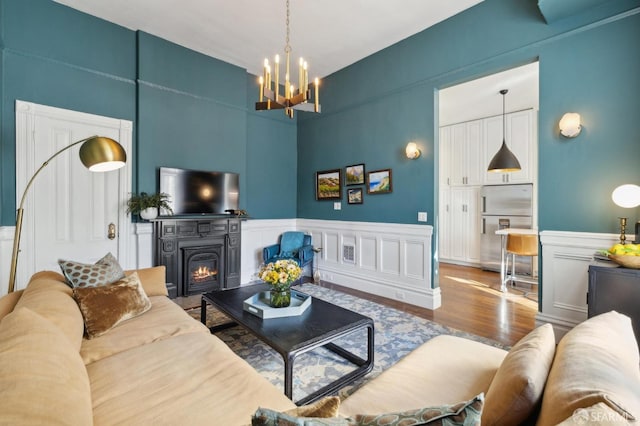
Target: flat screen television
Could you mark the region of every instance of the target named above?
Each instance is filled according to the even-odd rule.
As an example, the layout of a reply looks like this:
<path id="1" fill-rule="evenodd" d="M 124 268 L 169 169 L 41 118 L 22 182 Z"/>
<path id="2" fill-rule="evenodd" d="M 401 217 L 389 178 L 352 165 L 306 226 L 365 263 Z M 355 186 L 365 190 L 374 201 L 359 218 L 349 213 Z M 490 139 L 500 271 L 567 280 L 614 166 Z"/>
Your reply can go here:
<path id="1" fill-rule="evenodd" d="M 174 215 L 192 215 L 225 214 L 230 210 L 239 210 L 239 175 L 235 173 L 190 170 L 174 168 L 160 167 L 160 191 L 169 195 L 169 203 L 172 208 Z M 160 215 L 165 216 L 169 214 L 161 209 Z"/>

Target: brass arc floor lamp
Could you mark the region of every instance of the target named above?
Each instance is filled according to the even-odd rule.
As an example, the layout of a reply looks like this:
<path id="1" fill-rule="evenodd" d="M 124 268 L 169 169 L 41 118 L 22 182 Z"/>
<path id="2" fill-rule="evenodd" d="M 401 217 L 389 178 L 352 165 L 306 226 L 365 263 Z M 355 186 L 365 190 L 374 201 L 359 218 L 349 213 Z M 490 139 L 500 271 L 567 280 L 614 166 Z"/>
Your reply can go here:
<path id="1" fill-rule="evenodd" d="M 19 206 L 17 210 L 16 223 L 13 245 L 8 291 L 9 294 L 14 291 L 22 225 L 24 209 L 23 208 L 26 196 L 37 175 L 57 156 L 78 144 L 82 144 L 79 152 L 80 160 L 86 168 L 93 172 L 105 172 L 117 169 L 123 167 L 126 162 L 126 153 L 123 147 L 116 141 L 107 137 L 91 136 L 91 137 L 75 142 L 56 152 L 43 163 L 29 180 L 23 192 Z"/>

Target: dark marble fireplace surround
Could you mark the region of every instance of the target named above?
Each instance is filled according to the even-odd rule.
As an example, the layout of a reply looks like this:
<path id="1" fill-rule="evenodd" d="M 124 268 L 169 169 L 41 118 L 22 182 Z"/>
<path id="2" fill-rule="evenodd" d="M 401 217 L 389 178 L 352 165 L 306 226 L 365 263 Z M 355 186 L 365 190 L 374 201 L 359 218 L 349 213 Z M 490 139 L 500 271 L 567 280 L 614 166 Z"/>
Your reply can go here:
<path id="1" fill-rule="evenodd" d="M 154 220 L 154 265 L 164 265 L 166 269 L 166 281 L 170 297 L 187 296 L 215 290 L 238 287 L 240 283 L 240 258 L 241 224 L 239 219 L 212 217 L 183 218 L 167 217 Z"/>

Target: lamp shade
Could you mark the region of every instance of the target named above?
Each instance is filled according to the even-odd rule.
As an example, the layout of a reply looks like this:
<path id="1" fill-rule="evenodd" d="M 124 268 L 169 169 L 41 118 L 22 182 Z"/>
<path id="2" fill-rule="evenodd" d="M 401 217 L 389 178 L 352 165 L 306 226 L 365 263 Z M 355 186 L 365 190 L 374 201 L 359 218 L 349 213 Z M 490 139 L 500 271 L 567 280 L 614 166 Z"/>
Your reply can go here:
<path id="1" fill-rule="evenodd" d="M 640 186 L 631 184 L 626 184 L 617 187 L 612 193 L 612 199 L 616 205 L 625 208 L 632 208 L 640 206 Z"/>
<path id="2" fill-rule="evenodd" d="M 515 156 L 508 148 L 505 141 L 503 139 L 502 145 L 498 152 L 494 156 L 490 162 L 488 168 L 488 172 L 500 172 L 502 173 L 519 171 L 522 169 L 518 160 Z"/>
<path id="3" fill-rule="evenodd" d="M 114 170 L 124 166 L 126 162 L 126 153 L 124 149 L 119 143 L 112 139 L 105 137 L 96 136 L 88 139 L 81 145 L 79 153 L 80 159 L 84 166 L 91 171 L 96 172 L 104 172 Z"/>

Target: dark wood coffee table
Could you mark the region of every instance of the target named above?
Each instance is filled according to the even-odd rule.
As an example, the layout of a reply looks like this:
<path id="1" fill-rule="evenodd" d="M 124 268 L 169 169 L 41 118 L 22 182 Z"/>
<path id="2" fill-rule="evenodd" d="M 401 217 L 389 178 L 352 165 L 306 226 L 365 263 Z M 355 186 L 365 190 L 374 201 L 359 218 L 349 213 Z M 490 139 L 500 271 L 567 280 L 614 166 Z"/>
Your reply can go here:
<path id="1" fill-rule="evenodd" d="M 374 324 L 372 319 L 316 298 L 313 298 L 311 306 L 300 316 L 266 319 L 264 320 L 243 310 L 243 301 L 259 292 L 269 290 L 267 284 L 259 284 L 232 289 L 209 292 L 202 295 L 201 310 L 201 321 L 206 324 L 206 303 L 213 305 L 232 319 L 234 323 L 211 327 L 211 333 L 238 324 L 245 328 L 280 354 L 284 361 L 284 394 L 292 400 L 292 386 L 294 362 L 297 356 L 322 346 L 356 365 L 357 369 L 338 379 L 296 402 L 299 405 L 307 404 L 336 391 L 372 370 L 374 358 Z M 367 328 L 367 360 L 362 359 L 332 342 L 362 328 Z"/>

